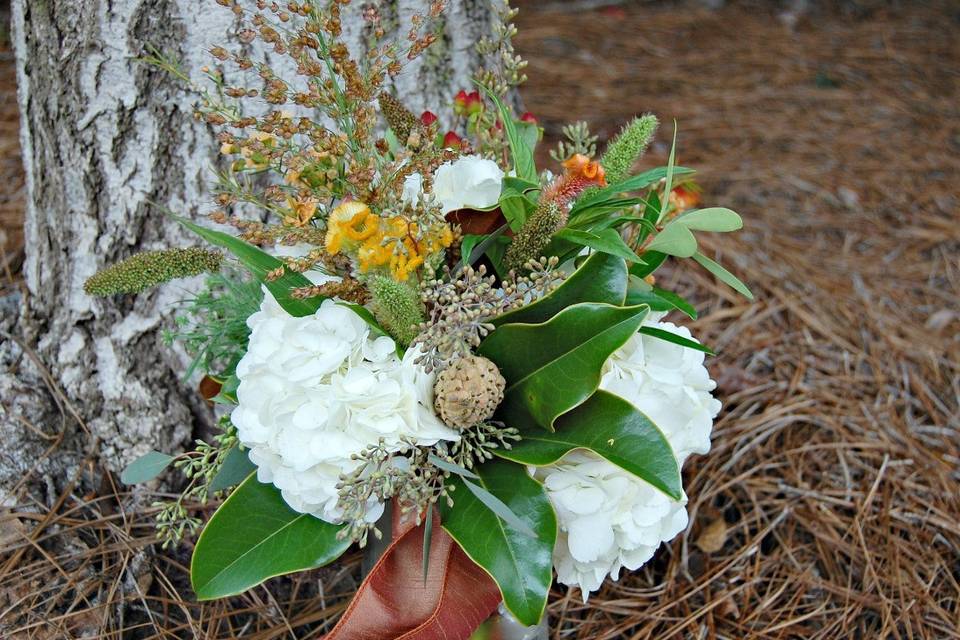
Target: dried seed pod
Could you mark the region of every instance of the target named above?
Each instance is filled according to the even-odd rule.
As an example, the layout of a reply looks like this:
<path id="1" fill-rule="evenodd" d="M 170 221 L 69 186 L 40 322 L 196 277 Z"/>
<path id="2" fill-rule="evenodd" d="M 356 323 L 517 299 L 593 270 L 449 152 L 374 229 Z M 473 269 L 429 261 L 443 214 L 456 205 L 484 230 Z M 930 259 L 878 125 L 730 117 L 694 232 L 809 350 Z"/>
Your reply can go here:
<path id="1" fill-rule="evenodd" d="M 455 361 L 438 375 L 435 385 L 435 411 L 448 426 L 463 429 L 471 427 L 492 417 L 497 407 L 502 400 L 505 387 L 505 380 L 494 363 L 485 357 L 469 355 Z"/>

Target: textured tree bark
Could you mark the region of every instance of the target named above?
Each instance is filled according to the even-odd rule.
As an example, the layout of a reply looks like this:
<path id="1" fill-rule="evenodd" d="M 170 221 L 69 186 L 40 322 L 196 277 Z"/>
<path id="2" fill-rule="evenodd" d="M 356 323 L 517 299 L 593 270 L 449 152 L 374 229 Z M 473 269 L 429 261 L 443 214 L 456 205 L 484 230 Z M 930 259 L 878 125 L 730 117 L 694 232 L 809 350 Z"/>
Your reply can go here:
<path id="1" fill-rule="evenodd" d="M 127 298 L 94 299 L 83 294 L 82 283 L 100 268 L 144 249 L 197 244 L 149 203 L 155 202 L 197 218 L 210 209 L 207 187 L 210 166 L 217 161 L 213 132 L 192 117 L 193 98 L 164 73 L 137 61 L 149 45 L 178 58 L 192 77 L 200 78 L 200 67 L 212 63 L 205 50 L 230 41 L 234 14 L 212 2 L 187 0 L 13 0 L 13 22 L 21 111 L 21 140 L 27 178 L 26 257 L 24 272 L 28 292 L 21 306 L 18 331 L 51 373 L 53 380 L 98 442 L 97 456 L 114 471 L 150 449 L 177 451 L 210 416 L 181 376 L 184 360 L 159 339 L 174 302 L 183 298 L 184 283 Z M 16 343 L 0 334 L 0 395 L 0 495 L 32 470 L 51 441 L 42 437 L 60 427 L 58 409 L 34 366 Z M 396 92 L 414 111 L 443 108 L 458 89 L 471 87 L 470 76 L 478 61 L 473 45 L 482 34 L 490 33 L 496 18 L 486 1 L 457 0 L 448 9 L 443 35 L 431 52 L 411 64 L 397 81 Z M 39 466 L 43 475 L 69 477 L 81 459 L 79 452 L 90 440 L 71 419 L 64 443 Z M 426 6 L 426 0 L 379 1 L 385 25 L 396 25 L 402 38 L 411 15 Z M 345 35 L 354 51 L 362 47 L 361 3 L 355 2 L 344 15 Z"/>

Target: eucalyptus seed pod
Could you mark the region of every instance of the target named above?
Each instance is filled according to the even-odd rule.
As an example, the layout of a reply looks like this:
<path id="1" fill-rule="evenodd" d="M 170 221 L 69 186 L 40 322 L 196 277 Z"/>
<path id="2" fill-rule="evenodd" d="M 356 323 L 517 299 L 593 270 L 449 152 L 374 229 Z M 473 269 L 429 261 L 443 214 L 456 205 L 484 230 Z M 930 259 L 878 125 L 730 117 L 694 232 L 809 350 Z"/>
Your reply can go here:
<path id="1" fill-rule="evenodd" d="M 502 400 L 506 382 L 493 362 L 486 358 L 474 355 L 468 355 L 456 360 L 438 375 L 435 385 L 435 410 L 442 420 L 450 427 L 463 429 L 471 427 L 492 417 L 496 409 Z"/>

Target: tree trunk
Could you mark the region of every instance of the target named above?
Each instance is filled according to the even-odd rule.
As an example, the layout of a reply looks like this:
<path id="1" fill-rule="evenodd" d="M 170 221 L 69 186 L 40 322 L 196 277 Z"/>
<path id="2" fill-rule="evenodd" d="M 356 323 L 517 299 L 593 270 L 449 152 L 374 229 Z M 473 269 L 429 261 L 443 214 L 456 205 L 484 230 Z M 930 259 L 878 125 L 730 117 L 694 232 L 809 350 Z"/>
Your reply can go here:
<path id="1" fill-rule="evenodd" d="M 84 295 L 82 283 L 97 270 L 141 250 L 198 243 L 165 218 L 152 201 L 196 218 L 212 208 L 208 194 L 209 167 L 217 161 L 213 132 L 192 117 L 193 97 L 163 72 L 138 61 L 149 45 L 177 58 L 193 78 L 201 79 L 200 67 L 213 63 L 206 50 L 229 41 L 236 26 L 233 14 L 211 0 L 198 6 L 197 0 L 13 0 L 13 23 L 21 112 L 21 140 L 27 179 L 25 298 L 21 306 L 19 332 L 52 375 L 44 384 L 38 367 L 7 334 L 1 333 L 0 370 L 0 489 L 9 489 L 27 474 L 68 477 L 82 460 L 81 449 L 96 441 L 96 456 L 114 471 L 150 449 L 178 451 L 210 417 L 194 391 L 181 380 L 184 360 L 161 341 L 161 333 L 175 302 L 184 297 L 183 282 L 136 296 L 96 299 Z M 496 18 L 486 1 L 457 0 L 447 10 L 442 39 L 398 78 L 397 93 L 414 111 L 446 107 L 457 90 L 471 87 L 470 76 L 478 61 L 473 45 L 480 36 L 491 31 Z M 385 24 L 396 24 L 402 39 L 411 14 L 426 7 L 426 0 L 378 1 Z M 363 37 L 359 13 L 363 3 L 355 2 L 344 13 L 344 32 L 353 50 L 359 49 Z M 64 439 L 53 455 L 42 456 L 63 425 Z M 85 436 L 81 421 L 96 439 Z"/>

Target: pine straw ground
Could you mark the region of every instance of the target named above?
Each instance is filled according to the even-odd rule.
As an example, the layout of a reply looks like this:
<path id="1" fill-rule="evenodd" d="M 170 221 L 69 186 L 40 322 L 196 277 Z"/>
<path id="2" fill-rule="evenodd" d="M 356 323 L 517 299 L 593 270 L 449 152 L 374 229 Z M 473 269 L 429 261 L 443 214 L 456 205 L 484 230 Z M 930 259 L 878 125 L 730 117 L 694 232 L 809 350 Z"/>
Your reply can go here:
<path id="1" fill-rule="evenodd" d="M 947 6 L 912 6 L 847 15 L 810 13 L 791 31 L 764 6 L 733 5 L 716 12 L 627 5 L 587 13 L 577 2 L 536 7 L 525 4 L 518 46 L 532 60 L 526 102 L 553 135 L 562 121 L 585 116 L 606 136 L 623 117 L 647 110 L 678 120 L 680 161 L 698 168 L 708 203 L 731 205 L 746 217 L 745 232 L 703 241 L 752 287 L 758 300 L 749 305 L 688 264 L 661 277 L 665 285 L 691 294 L 703 313 L 694 330 L 720 354 L 709 363 L 725 403 L 710 455 L 689 462 L 686 477 L 692 528 L 659 553 L 646 569 L 609 584 L 584 607 L 576 593 L 556 588 L 550 610 L 554 638 L 960 638 L 960 341 L 958 195 L 960 138 L 957 19 Z M 11 638 L 123 637 L 281 638 L 317 637 L 353 589 L 358 561 L 269 584 L 230 602 L 196 606 L 184 580 L 189 550 L 160 554 L 151 545 L 149 497 L 130 498 L 103 474 L 101 491 L 81 496 L 71 491 L 8 515 L 0 530 L 0 623 Z M 65 428 L 76 429 L 71 408 L 61 397 Z M 646 162 L 666 160 L 662 142 Z"/>

